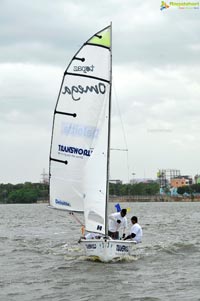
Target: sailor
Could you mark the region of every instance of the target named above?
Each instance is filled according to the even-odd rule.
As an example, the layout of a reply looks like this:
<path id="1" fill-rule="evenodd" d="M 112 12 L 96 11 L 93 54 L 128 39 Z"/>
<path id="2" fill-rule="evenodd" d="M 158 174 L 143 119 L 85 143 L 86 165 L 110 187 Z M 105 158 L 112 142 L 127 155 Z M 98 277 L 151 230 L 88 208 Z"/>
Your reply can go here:
<path id="1" fill-rule="evenodd" d="M 89 232 L 91 233 L 87 233 L 84 237 L 84 239 L 99 239 L 103 236 L 101 234 L 95 233 Z"/>
<path id="2" fill-rule="evenodd" d="M 127 209 L 123 209 L 119 212 L 113 213 L 108 216 L 109 220 L 109 224 L 108 235 L 113 239 L 119 239 L 119 228 L 122 228 L 123 234 L 123 236 L 121 237 L 125 238 L 125 231 L 127 227 L 127 220 L 126 216 L 127 212 Z"/>
<path id="3" fill-rule="evenodd" d="M 132 226 L 130 231 L 130 235 L 127 236 L 123 239 L 125 240 L 129 239 L 133 240 L 137 243 L 140 243 L 141 242 L 143 233 L 142 230 L 141 226 L 138 223 L 138 218 L 136 216 L 132 216 L 131 220 L 132 224 Z"/>
<path id="4" fill-rule="evenodd" d="M 100 234 L 96 233 L 95 233 L 89 232 L 91 233 L 88 233 L 83 236 L 82 235 L 78 241 L 79 244 L 83 238 L 85 240 L 96 239 L 101 239 L 102 235 L 99 233 Z"/>

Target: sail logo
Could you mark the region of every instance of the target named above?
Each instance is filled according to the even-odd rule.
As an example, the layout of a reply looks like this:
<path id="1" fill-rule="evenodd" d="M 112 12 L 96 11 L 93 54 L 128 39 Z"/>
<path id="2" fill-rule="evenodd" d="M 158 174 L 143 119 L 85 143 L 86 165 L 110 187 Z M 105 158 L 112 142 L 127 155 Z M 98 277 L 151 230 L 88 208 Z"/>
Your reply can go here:
<path id="1" fill-rule="evenodd" d="M 74 66 L 73 71 L 77 72 L 81 72 L 80 71 L 84 73 L 93 72 L 95 67 L 96 66 L 93 65 L 89 66 Z"/>
<path id="2" fill-rule="evenodd" d="M 55 204 L 58 204 L 59 205 L 71 207 L 71 204 L 69 202 L 57 199 L 55 199 Z"/>
<path id="3" fill-rule="evenodd" d="M 80 137 L 84 137 L 90 139 L 94 139 L 98 138 L 99 133 L 99 129 L 96 128 L 96 127 L 81 125 L 82 124 L 77 124 L 62 122 L 61 127 L 61 133 L 64 135 L 69 136 Z"/>
<path id="4" fill-rule="evenodd" d="M 85 244 L 85 245 L 88 250 L 95 249 L 96 249 L 96 244 Z"/>
<path id="5" fill-rule="evenodd" d="M 122 245 L 116 245 L 116 251 L 119 252 L 128 252 L 128 246 Z"/>
<path id="6" fill-rule="evenodd" d="M 78 94 L 96 93 L 97 94 L 105 94 L 106 92 L 106 85 L 103 83 L 99 82 L 99 83 L 93 86 L 88 86 L 88 85 L 84 87 L 80 85 L 76 86 L 70 86 L 72 87 L 65 86 L 63 92 L 62 90 L 62 94 L 66 94 L 66 93 L 70 95 L 74 101 L 77 101 L 81 99 L 81 98 Z"/>
<path id="7" fill-rule="evenodd" d="M 58 151 L 62 153 L 65 153 L 76 154 L 80 156 L 91 156 L 92 150 L 79 148 L 75 147 L 62 145 L 58 145 Z"/>

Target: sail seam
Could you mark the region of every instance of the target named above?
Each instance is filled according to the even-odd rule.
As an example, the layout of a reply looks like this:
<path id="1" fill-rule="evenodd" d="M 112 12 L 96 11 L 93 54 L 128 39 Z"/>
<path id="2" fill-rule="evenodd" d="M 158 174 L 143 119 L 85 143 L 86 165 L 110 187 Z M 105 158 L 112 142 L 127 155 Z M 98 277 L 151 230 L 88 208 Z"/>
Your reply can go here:
<path id="1" fill-rule="evenodd" d="M 86 43 L 83 45 L 89 45 L 103 48 L 110 50 L 110 47 L 103 45 L 92 43 Z"/>
<path id="2" fill-rule="evenodd" d="M 110 80 L 108 80 L 101 78 L 88 75 L 79 74 L 71 73 L 66 71 L 65 74 L 66 75 L 79 76 L 83 77 L 90 78 L 103 81 L 103 82 L 110 83 Z"/>

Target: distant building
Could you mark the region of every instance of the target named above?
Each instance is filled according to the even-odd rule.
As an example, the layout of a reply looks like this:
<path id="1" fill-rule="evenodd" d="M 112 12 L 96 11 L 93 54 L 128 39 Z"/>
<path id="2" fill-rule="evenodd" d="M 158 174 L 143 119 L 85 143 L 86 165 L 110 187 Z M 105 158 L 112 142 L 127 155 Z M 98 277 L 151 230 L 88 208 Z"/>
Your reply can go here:
<path id="1" fill-rule="evenodd" d="M 145 184 L 153 183 L 156 181 L 150 178 L 135 178 L 130 180 L 130 184 L 147 183 Z"/>
<path id="2" fill-rule="evenodd" d="M 192 185 L 193 181 L 191 176 L 185 175 L 186 176 L 181 176 L 173 178 L 170 181 L 170 186 L 176 188 L 184 186 Z"/>
<path id="3" fill-rule="evenodd" d="M 195 185 L 196 184 L 200 184 L 200 175 L 195 175 L 194 180 Z"/>
<path id="4" fill-rule="evenodd" d="M 120 180 L 118 179 L 111 179 L 110 178 L 109 183 L 120 184 L 124 183 Z"/>
<path id="5" fill-rule="evenodd" d="M 177 196 L 178 195 L 177 188 L 178 187 L 174 187 L 170 188 L 171 197 L 172 196 Z"/>
<path id="6" fill-rule="evenodd" d="M 160 188 L 169 188 L 171 181 L 171 179 L 178 178 L 180 175 L 180 170 L 174 169 L 159 169 L 157 173 L 157 180 L 160 186 Z"/>

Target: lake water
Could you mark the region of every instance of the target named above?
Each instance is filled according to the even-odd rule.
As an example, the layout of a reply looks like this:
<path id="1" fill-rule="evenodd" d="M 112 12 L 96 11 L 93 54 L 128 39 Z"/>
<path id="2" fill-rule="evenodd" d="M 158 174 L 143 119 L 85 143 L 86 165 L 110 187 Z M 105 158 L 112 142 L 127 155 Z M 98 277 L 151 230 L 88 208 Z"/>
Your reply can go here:
<path id="1" fill-rule="evenodd" d="M 138 215 L 140 224 L 143 228 L 143 242 L 137 246 L 134 256 L 122 261 L 116 261 L 109 263 L 103 263 L 89 260 L 85 257 L 82 249 L 77 242 L 81 234 L 80 227 L 67 212 L 49 209 L 46 204 L 30 205 L 0 205 L 0 301 L 7 301 L 51 300 L 58 301 L 89 301 L 125 300 L 142 301 L 195 301 L 200 300 L 200 203 L 130 203 L 121 205 L 122 208 L 131 207 L 131 211 L 128 215 L 128 220 L 133 215 Z M 115 212 L 114 203 L 109 203 L 109 212 Z"/>

